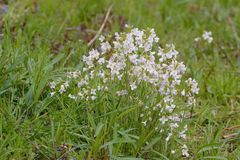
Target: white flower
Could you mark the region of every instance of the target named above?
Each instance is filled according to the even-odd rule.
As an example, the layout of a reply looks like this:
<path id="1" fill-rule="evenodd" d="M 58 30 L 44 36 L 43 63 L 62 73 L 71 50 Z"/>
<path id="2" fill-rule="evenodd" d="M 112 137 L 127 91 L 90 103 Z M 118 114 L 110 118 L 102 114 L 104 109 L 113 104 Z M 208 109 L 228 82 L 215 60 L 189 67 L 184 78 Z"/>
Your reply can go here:
<path id="1" fill-rule="evenodd" d="M 50 95 L 51 97 L 54 96 L 55 92 L 51 92 Z"/>
<path id="2" fill-rule="evenodd" d="M 49 83 L 51 89 L 55 89 L 56 85 L 57 84 L 53 81 Z"/>
<path id="3" fill-rule="evenodd" d="M 176 123 L 171 123 L 170 126 L 171 129 L 178 128 L 180 126 Z"/>
<path id="4" fill-rule="evenodd" d="M 96 89 L 91 89 L 91 93 L 92 95 L 96 95 Z"/>
<path id="5" fill-rule="evenodd" d="M 184 144 L 182 147 L 182 155 L 188 157 L 189 157 L 188 149 L 186 145 Z"/>
<path id="6" fill-rule="evenodd" d="M 127 28 L 130 26 L 127 24 L 125 24 L 124 27 Z"/>
<path id="7" fill-rule="evenodd" d="M 180 137 L 186 140 L 187 139 L 187 135 L 183 132 L 180 132 L 179 135 Z"/>
<path id="8" fill-rule="evenodd" d="M 68 97 L 75 100 L 76 98 L 77 97 L 71 94 L 69 94 Z"/>
<path id="9" fill-rule="evenodd" d="M 202 38 L 198 37 L 193 40 L 196 42 L 197 42 L 201 40 L 201 39 Z"/>
<path id="10" fill-rule="evenodd" d="M 129 55 L 128 57 L 130 61 L 131 62 L 135 65 L 137 65 L 138 61 L 137 57 L 139 56 L 136 54 L 132 54 L 134 55 Z"/>
<path id="11" fill-rule="evenodd" d="M 104 88 L 102 86 L 98 85 L 97 88 L 98 91 L 102 90 Z"/>
<path id="12" fill-rule="evenodd" d="M 105 63 L 105 59 L 104 58 L 100 58 L 98 61 L 99 64 L 101 65 Z"/>
<path id="13" fill-rule="evenodd" d="M 98 97 L 95 96 L 91 96 L 91 99 L 94 100 Z"/>
<path id="14" fill-rule="evenodd" d="M 119 90 L 121 91 L 117 91 L 116 94 L 119 96 L 127 95 L 128 94 L 127 90 Z"/>
<path id="15" fill-rule="evenodd" d="M 170 113 L 173 112 L 173 111 L 176 106 L 174 104 L 166 106 L 166 110 L 170 112 Z"/>
<path id="16" fill-rule="evenodd" d="M 168 118 L 164 116 L 163 116 L 158 120 L 163 124 L 165 124 L 168 120 Z"/>
<path id="17" fill-rule="evenodd" d="M 142 122 L 145 127 L 147 125 L 147 121 L 143 121 L 145 122 Z"/>
<path id="18" fill-rule="evenodd" d="M 83 98 L 84 95 L 80 92 L 78 94 L 79 97 Z"/>
<path id="19" fill-rule="evenodd" d="M 132 83 L 130 84 L 131 90 L 135 90 L 137 87 L 135 83 Z"/>
<path id="20" fill-rule="evenodd" d="M 199 83 L 195 82 L 197 81 L 191 78 L 190 77 L 187 81 L 186 79 L 186 84 L 191 87 L 191 89 L 192 93 L 197 94 L 198 94 L 199 91 L 198 84 Z"/>
<path id="21" fill-rule="evenodd" d="M 182 90 L 181 95 L 184 96 L 185 96 L 185 90 Z"/>
<path id="22" fill-rule="evenodd" d="M 204 32 L 202 36 L 203 39 L 207 41 L 209 42 L 207 43 L 211 43 L 213 40 L 212 33 L 210 30 L 209 32 L 205 31 Z"/>
<path id="23" fill-rule="evenodd" d="M 64 84 L 65 88 L 68 88 L 69 86 L 69 82 L 67 80 Z"/>
<path id="24" fill-rule="evenodd" d="M 99 38 L 100 42 L 102 42 L 106 39 L 105 38 L 102 34 Z"/>
<path id="25" fill-rule="evenodd" d="M 171 134 L 170 132 L 166 138 L 167 143 L 169 141 L 171 136 L 172 136 L 172 132 Z"/>
<path id="26" fill-rule="evenodd" d="M 78 82 L 77 86 L 80 88 L 85 85 L 88 85 L 88 82 L 84 79 L 83 79 L 79 82 Z"/>
<path id="27" fill-rule="evenodd" d="M 197 42 L 201 40 L 202 39 L 208 42 L 209 44 L 212 43 L 213 40 L 212 33 L 211 31 L 204 31 L 204 32 L 201 37 L 198 37 L 193 40 L 196 42 Z"/>
<path id="28" fill-rule="evenodd" d="M 60 88 L 59 93 L 61 94 L 66 91 L 66 90 L 64 85 L 61 85 Z"/>
<path id="29" fill-rule="evenodd" d="M 111 44 L 110 46 L 109 42 L 105 42 L 101 44 L 102 55 L 103 54 L 107 52 L 107 51 L 111 49 Z"/>
<path id="30" fill-rule="evenodd" d="M 78 78 L 79 74 L 79 72 L 75 71 L 76 72 L 72 72 L 72 75 L 74 79 Z"/>
<path id="31" fill-rule="evenodd" d="M 150 118 L 147 120 L 152 121 L 152 117 L 148 117 Z"/>
<path id="32" fill-rule="evenodd" d="M 184 128 L 184 130 L 180 132 L 179 131 L 179 136 L 185 140 L 187 139 L 187 136 L 185 132 L 187 131 L 187 125 L 185 125 Z"/>

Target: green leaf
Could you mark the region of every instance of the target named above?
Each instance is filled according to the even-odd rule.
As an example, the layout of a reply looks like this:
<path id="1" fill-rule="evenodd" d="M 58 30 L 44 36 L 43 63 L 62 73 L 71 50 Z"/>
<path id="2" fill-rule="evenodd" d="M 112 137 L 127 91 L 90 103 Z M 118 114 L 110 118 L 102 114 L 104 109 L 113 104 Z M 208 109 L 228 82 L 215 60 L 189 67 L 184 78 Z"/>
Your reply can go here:
<path id="1" fill-rule="evenodd" d="M 94 136 L 95 137 L 97 137 L 101 131 L 104 125 L 104 124 L 101 123 L 101 122 L 97 125 L 96 130 Z"/>
<path id="2" fill-rule="evenodd" d="M 203 152 L 212 150 L 221 148 L 217 145 L 219 144 L 208 144 L 210 145 L 206 145 L 202 147 L 198 150 L 197 154 L 203 153 Z"/>
<path id="3" fill-rule="evenodd" d="M 221 160 L 229 160 L 227 158 L 220 156 L 207 156 L 200 159 L 208 159 Z"/>
<path id="4" fill-rule="evenodd" d="M 169 160 L 167 157 L 160 153 L 154 150 L 151 151 L 159 156 L 159 159 L 160 157 L 164 159 L 161 159 L 161 160 L 165 159 L 163 160 Z"/>
<path id="5" fill-rule="evenodd" d="M 153 139 L 148 145 L 144 147 L 145 152 L 146 151 L 152 148 L 157 142 L 161 140 L 161 137 L 157 137 Z"/>

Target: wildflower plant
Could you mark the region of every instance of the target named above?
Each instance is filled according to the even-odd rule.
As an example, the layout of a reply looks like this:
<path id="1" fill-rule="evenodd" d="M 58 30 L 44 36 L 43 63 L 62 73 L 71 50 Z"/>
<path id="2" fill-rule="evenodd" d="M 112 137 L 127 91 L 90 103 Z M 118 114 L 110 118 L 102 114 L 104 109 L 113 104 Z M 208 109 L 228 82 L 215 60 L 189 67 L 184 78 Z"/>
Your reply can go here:
<path id="1" fill-rule="evenodd" d="M 201 40 L 206 41 L 210 44 L 211 44 L 213 40 L 212 33 L 211 31 L 204 31 L 201 37 L 198 37 L 193 40 L 196 42 L 197 42 Z"/>
<path id="2" fill-rule="evenodd" d="M 119 33 L 115 33 L 114 40 L 107 41 L 113 37 L 108 36 L 106 37 L 102 36 L 99 38 L 100 44 L 98 48 L 90 50 L 88 54 L 84 55 L 82 58 L 84 64 L 80 70 L 67 72 L 66 76 L 58 80 L 50 82 L 51 93 L 51 97 L 67 95 L 71 99 L 78 102 L 86 102 L 93 105 L 93 110 L 99 106 L 94 106 L 95 102 L 102 98 L 110 95 L 118 99 L 124 98 L 133 103 L 137 103 L 137 111 L 139 123 L 145 130 L 149 130 L 153 128 L 154 133 L 164 138 L 165 143 L 168 144 L 172 140 L 177 139 L 182 141 L 168 152 L 175 155 L 176 150 L 184 156 L 189 157 L 188 148 L 186 144 L 187 136 L 187 126 L 184 120 L 189 117 L 191 109 L 196 104 L 195 96 L 199 91 L 197 82 L 193 79 L 186 76 L 186 67 L 183 62 L 177 61 L 178 52 L 173 44 L 168 44 L 164 47 L 160 47 L 159 39 L 153 29 L 140 30 L 140 29 L 127 26 L 125 32 Z"/>

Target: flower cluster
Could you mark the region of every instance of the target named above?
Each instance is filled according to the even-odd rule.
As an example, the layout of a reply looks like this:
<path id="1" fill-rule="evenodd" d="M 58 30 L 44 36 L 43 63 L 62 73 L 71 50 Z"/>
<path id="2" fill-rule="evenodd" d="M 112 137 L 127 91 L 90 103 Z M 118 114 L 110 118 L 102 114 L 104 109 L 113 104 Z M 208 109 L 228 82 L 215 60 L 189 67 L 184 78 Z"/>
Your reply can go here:
<path id="1" fill-rule="evenodd" d="M 196 81 L 191 78 L 184 81 L 185 77 L 186 67 L 183 62 L 179 62 L 177 59 L 178 52 L 173 44 L 168 44 L 162 49 L 159 44 L 159 39 L 153 29 L 141 30 L 137 28 L 126 27 L 127 32 L 119 33 L 115 33 L 115 40 L 111 42 L 106 40 L 107 38 L 103 36 L 99 37 L 100 43 L 100 47 L 91 50 L 87 55 L 83 56 L 84 67 L 79 71 L 68 72 L 66 78 L 54 82 L 50 82 L 50 88 L 52 89 L 51 96 L 57 93 L 60 95 L 64 93 L 70 98 L 75 100 L 94 101 L 100 97 L 99 95 L 104 94 L 110 91 L 115 94 L 115 97 L 130 96 L 135 96 L 142 102 L 140 107 L 141 113 L 138 117 L 145 128 L 155 123 L 155 130 L 160 133 L 166 136 L 167 143 L 174 134 L 181 139 L 186 140 L 187 125 L 181 125 L 186 116 L 187 118 L 189 106 L 195 105 L 195 95 L 198 94 L 199 89 Z M 148 93 L 146 93 L 154 99 L 150 104 L 147 97 L 136 94 L 138 90 L 142 90 L 144 86 L 147 86 Z M 184 143 L 182 147 L 182 155 L 189 156 L 187 147 Z M 178 105 L 179 100 L 188 104 L 182 105 Z"/>
<path id="2" fill-rule="evenodd" d="M 194 40 L 197 42 L 201 40 L 202 39 L 208 42 L 209 44 L 212 43 L 213 40 L 212 33 L 211 31 L 207 32 L 209 31 L 204 31 L 203 35 L 200 37 L 195 38 Z"/>

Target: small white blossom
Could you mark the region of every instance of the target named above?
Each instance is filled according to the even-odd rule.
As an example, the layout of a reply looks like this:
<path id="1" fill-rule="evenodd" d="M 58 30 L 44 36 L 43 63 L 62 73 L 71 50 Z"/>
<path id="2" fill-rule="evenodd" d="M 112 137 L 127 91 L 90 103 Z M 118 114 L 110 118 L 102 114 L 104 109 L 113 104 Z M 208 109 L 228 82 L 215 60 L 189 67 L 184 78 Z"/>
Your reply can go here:
<path id="1" fill-rule="evenodd" d="M 167 143 L 169 141 L 171 136 L 172 136 L 172 132 L 171 134 L 170 132 L 166 138 Z"/>
<path id="2" fill-rule="evenodd" d="M 137 87 L 135 83 L 131 83 L 133 84 L 130 84 L 131 90 L 135 90 Z"/>
<path id="3" fill-rule="evenodd" d="M 188 157 L 189 157 L 188 149 L 186 145 L 184 144 L 182 148 L 182 155 Z"/>
<path id="4" fill-rule="evenodd" d="M 127 24 L 124 25 L 125 28 L 129 28 L 129 25 Z"/>
<path id="5" fill-rule="evenodd" d="M 83 96 L 83 93 L 79 92 L 78 95 L 79 97 L 83 98 L 84 94 Z"/>
<path id="6" fill-rule="evenodd" d="M 201 39 L 202 38 L 198 37 L 194 39 L 195 42 L 199 42 Z"/>
<path id="7" fill-rule="evenodd" d="M 178 128 L 180 126 L 176 123 L 171 123 L 170 126 L 171 129 Z"/>
<path id="8" fill-rule="evenodd" d="M 209 32 L 205 31 L 204 32 L 202 36 L 203 39 L 207 41 L 209 42 L 207 43 L 211 43 L 213 40 L 212 33 L 210 30 Z"/>
<path id="9" fill-rule="evenodd" d="M 50 92 L 50 95 L 51 97 L 54 96 L 55 92 Z"/>
<path id="10" fill-rule="evenodd" d="M 64 87 L 67 88 L 69 87 L 69 82 L 67 80 L 64 84 Z"/>
<path id="11" fill-rule="evenodd" d="M 91 96 L 91 99 L 94 100 L 98 97 L 95 96 Z"/>
<path id="12" fill-rule="evenodd" d="M 165 124 L 168 120 L 168 118 L 164 116 L 160 118 L 159 121 L 163 124 Z"/>
<path id="13" fill-rule="evenodd" d="M 51 89 L 55 89 L 56 85 L 57 84 L 53 81 L 49 83 Z"/>
<path id="14" fill-rule="evenodd" d="M 66 91 L 66 90 L 64 85 L 61 85 L 60 88 L 59 93 L 61 94 Z"/>
<path id="15" fill-rule="evenodd" d="M 181 93 L 182 96 L 185 96 L 185 90 L 182 90 Z"/>
<path id="16" fill-rule="evenodd" d="M 96 89 L 91 89 L 91 93 L 92 95 L 96 95 Z"/>
<path id="17" fill-rule="evenodd" d="M 103 54 L 107 52 L 107 51 L 111 49 L 111 45 L 107 42 L 103 42 L 105 43 L 102 43 L 101 47 L 102 53 Z"/>
<path id="18" fill-rule="evenodd" d="M 202 39 L 208 42 L 209 44 L 212 43 L 213 40 L 212 33 L 211 31 L 204 31 L 204 32 L 201 37 L 198 37 L 193 40 L 196 42 L 198 42 Z"/>
<path id="19" fill-rule="evenodd" d="M 72 77 L 75 79 L 79 77 L 79 72 L 76 71 L 72 73 Z"/>
<path id="20" fill-rule="evenodd" d="M 99 64 L 101 65 L 105 63 L 105 59 L 104 58 L 100 58 L 98 61 Z"/>
<path id="21" fill-rule="evenodd" d="M 119 96 L 127 95 L 128 94 L 127 90 L 120 90 L 122 91 L 118 91 L 115 93 Z"/>
<path id="22" fill-rule="evenodd" d="M 68 96 L 70 99 L 74 99 L 75 101 L 76 98 L 77 97 L 71 94 L 70 94 Z"/>
<path id="23" fill-rule="evenodd" d="M 145 127 L 147 125 L 147 121 L 143 121 L 145 122 L 142 122 Z"/>
<path id="24" fill-rule="evenodd" d="M 100 42 L 102 42 L 106 39 L 105 38 L 102 34 L 99 38 Z"/>

